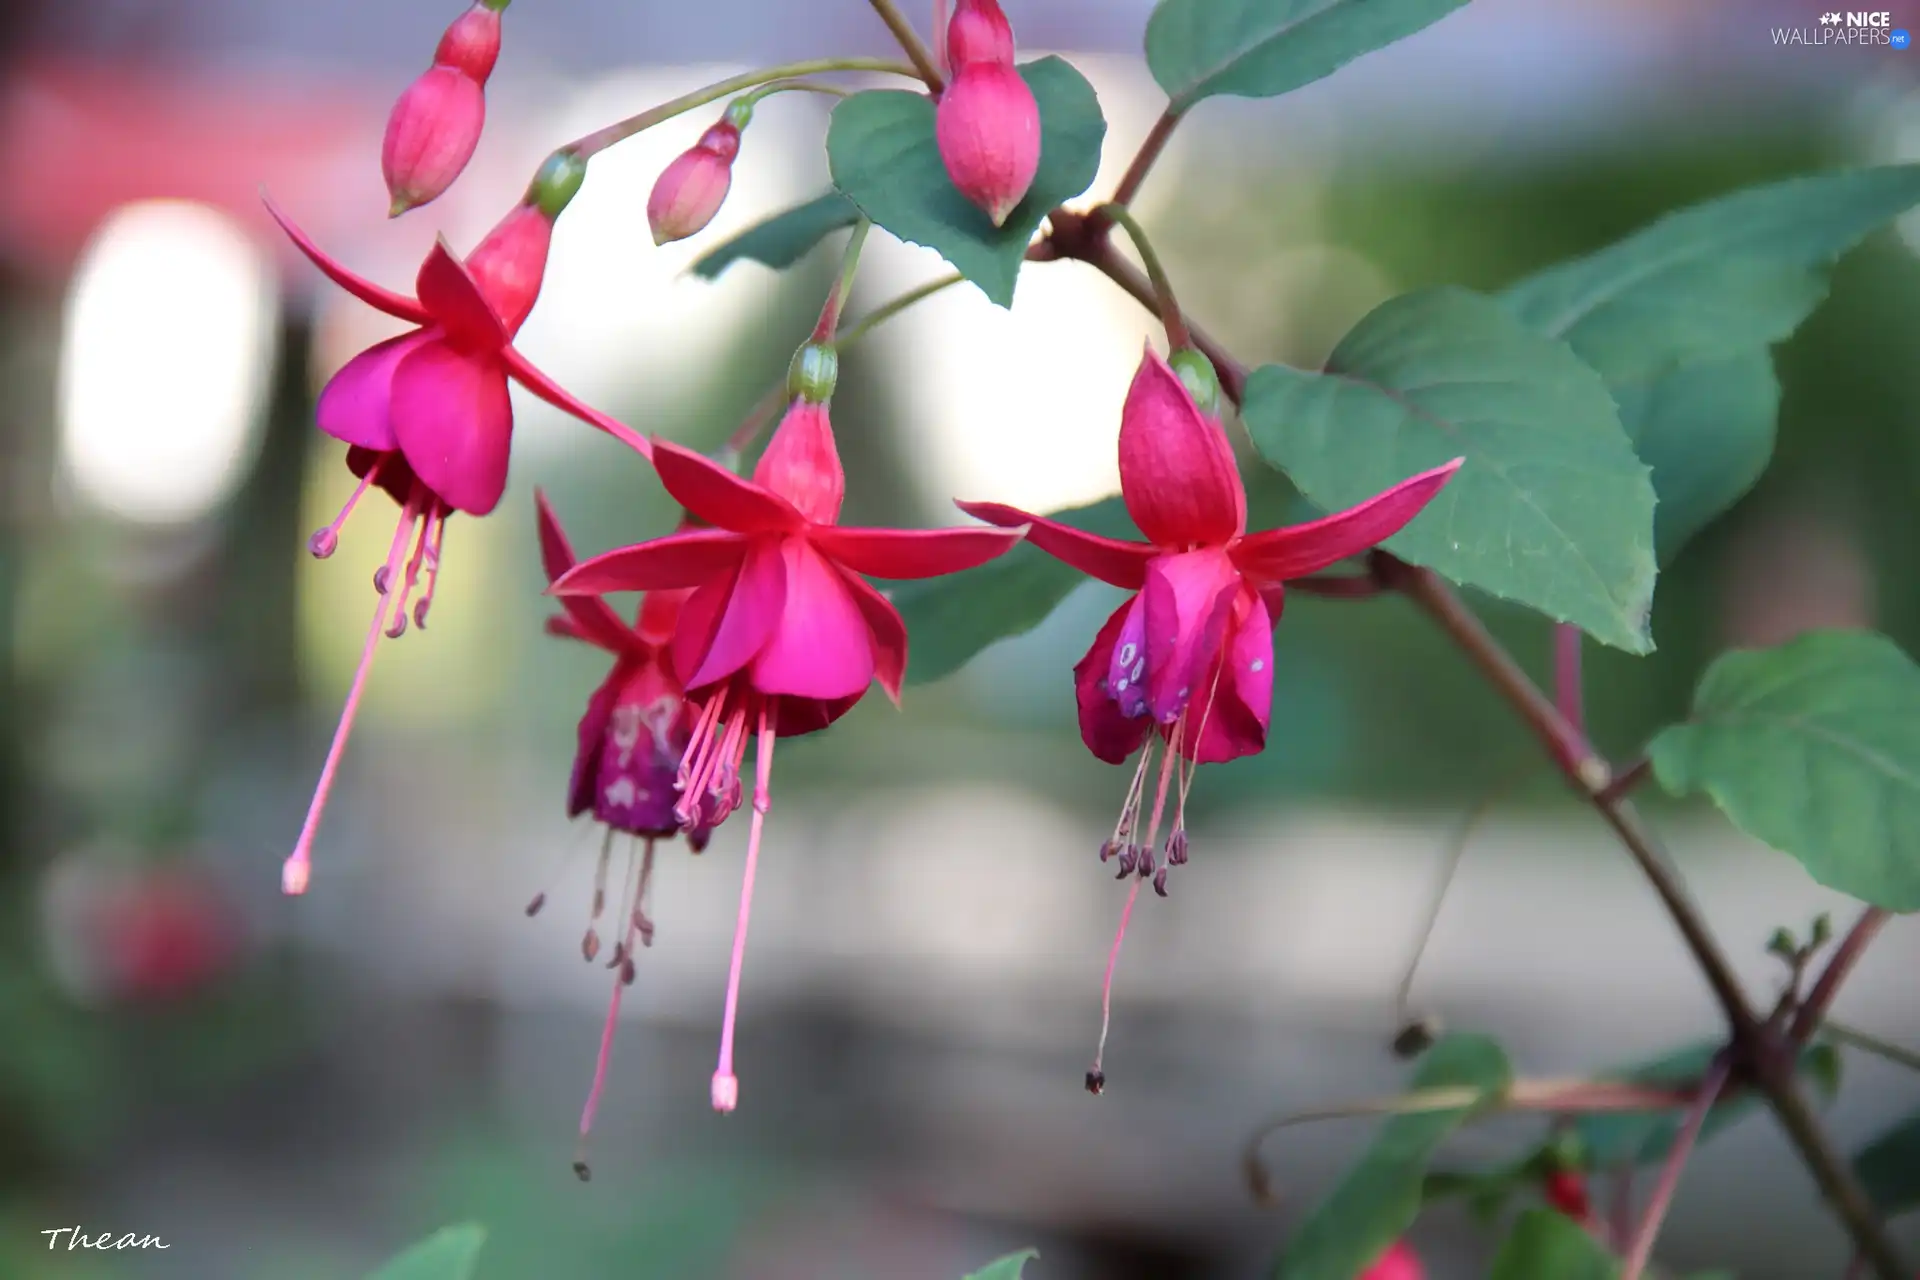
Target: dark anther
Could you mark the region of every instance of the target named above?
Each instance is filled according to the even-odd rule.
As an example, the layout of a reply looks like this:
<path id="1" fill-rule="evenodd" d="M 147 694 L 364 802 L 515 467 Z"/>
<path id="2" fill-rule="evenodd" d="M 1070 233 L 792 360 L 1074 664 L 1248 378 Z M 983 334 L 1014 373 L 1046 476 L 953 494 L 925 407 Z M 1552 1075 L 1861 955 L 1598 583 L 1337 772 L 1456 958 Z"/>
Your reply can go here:
<path id="1" fill-rule="evenodd" d="M 595 930 L 590 927 L 586 931 L 582 940 L 582 952 L 584 960 L 591 962 L 596 958 L 600 948 L 600 940 Z"/>
<path id="2" fill-rule="evenodd" d="M 627 949 L 624 942 L 617 942 L 607 968 L 612 969 L 620 968 L 627 961 Z"/>
<path id="3" fill-rule="evenodd" d="M 581 1182 L 587 1182 L 591 1180 L 591 1168 L 585 1161 L 576 1161 L 573 1165 L 573 1171 Z"/>
<path id="4" fill-rule="evenodd" d="M 1188 860 L 1188 837 L 1183 829 L 1176 829 L 1168 838 L 1166 845 L 1166 853 L 1169 863 L 1176 866 L 1185 865 Z"/>
<path id="5" fill-rule="evenodd" d="M 1097 1096 L 1103 1093 L 1106 1081 L 1104 1073 L 1097 1069 L 1087 1071 L 1085 1078 L 1085 1089 L 1091 1094 Z"/>
<path id="6" fill-rule="evenodd" d="M 1113 840 L 1108 840 L 1100 846 L 1099 854 L 1100 860 L 1103 864 L 1109 861 L 1123 847 Z"/>
<path id="7" fill-rule="evenodd" d="M 1168 876 L 1168 869 L 1163 867 L 1156 871 L 1153 877 L 1153 886 L 1156 893 L 1163 898 L 1168 896 L 1167 882 Z"/>
<path id="8" fill-rule="evenodd" d="M 530 918 L 536 916 L 546 903 L 546 895 L 543 891 L 535 895 L 533 899 L 529 901 L 525 909 L 526 916 Z"/>
<path id="9" fill-rule="evenodd" d="M 388 591 L 390 576 L 389 568 L 383 565 L 375 571 L 373 581 L 376 591 L 383 596 Z"/>
<path id="10" fill-rule="evenodd" d="M 408 619 L 405 612 L 398 612 L 385 630 L 385 635 L 391 639 L 397 639 L 403 636 L 408 628 Z"/>
<path id="11" fill-rule="evenodd" d="M 1118 871 L 1116 879 L 1123 880 L 1133 874 L 1135 865 L 1132 848 L 1128 847 L 1120 852 L 1118 856 Z"/>
<path id="12" fill-rule="evenodd" d="M 631 957 L 624 959 L 621 970 L 621 983 L 627 987 L 633 985 L 636 975 L 636 967 Z"/>
<path id="13" fill-rule="evenodd" d="M 1394 1054 L 1404 1060 L 1417 1058 L 1436 1042 L 1440 1028 L 1436 1020 L 1429 1018 L 1417 1018 L 1404 1026 L 1396 1035 L 1391 1043 Z"/>

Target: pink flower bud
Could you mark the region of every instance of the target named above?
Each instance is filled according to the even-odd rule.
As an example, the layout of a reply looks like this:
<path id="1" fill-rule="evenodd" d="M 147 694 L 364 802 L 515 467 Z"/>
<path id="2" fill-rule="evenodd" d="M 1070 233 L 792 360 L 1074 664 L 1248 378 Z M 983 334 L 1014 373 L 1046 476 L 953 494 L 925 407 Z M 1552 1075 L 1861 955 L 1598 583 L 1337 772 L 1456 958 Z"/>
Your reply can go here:
<path id="1" fill-rule="evenodd" d="M 1015 46 L 1011 26 L 995 0 L 960 0 L 946 33 L 944 55 L 951 75 L 956 76 L 972 66 L 983 64 L 1012 65 Z"/>
<path id="2" fill-rule="evenodd" d="M 941 98 L 936 115 L 936 136 L 942 158 L 952 182 L 966 198 L 984 211 L 998 228 L 1026 196 L 1038 169 L 1041 144 L 1039 112 L 1031 91 L 1009 61 L 957 65 L 955 77 Z M 957 47 L 954 39 L 964 14 L 958 14 L 950 33 L 949 54 Z"/>
<path id="3" fill-rule="evenodd" d="M 694 146 L 675 159 L 661 174 L 648 200 L 648 218 L 656 246 L 691 237 L 705 228 L 715 216 L 730 190 L 732 166 L 740 145 L 740 127 L 729 117 L 709 128 Z"/>
<path id="4" fill-rule="evenodd" d="M 1360 1280 L 1425 1280 L 1426 1273 L 1420 1258 L 1405 1241 L 1397 1241 L 1376 1260 L 1369 1269 L 1362 1273 Z"/>
<path id="5" fill-rule="evenodd" d="M 391 199 L 392 217 L 437 198 L 454 182 L 472 157 L 485 123 L 484 84 L 497 60 L 500 44 L 500 17 L 495 6 L 481 0 L 448 27 L 436 50 L 433 65 L 402 93 L 389 118 L 382 148 L 382 166 Z"/>

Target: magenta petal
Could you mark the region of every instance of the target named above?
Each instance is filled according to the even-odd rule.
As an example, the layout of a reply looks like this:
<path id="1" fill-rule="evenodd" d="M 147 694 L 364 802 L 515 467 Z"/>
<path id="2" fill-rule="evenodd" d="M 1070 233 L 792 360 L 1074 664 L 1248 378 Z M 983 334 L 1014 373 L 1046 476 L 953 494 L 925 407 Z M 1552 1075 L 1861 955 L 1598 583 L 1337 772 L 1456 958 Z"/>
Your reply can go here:
<path id="1" fill-rule="evenodd" d="M 1007 527 L 1027 525 L 1026 540 L 1047 554 L 1092 577 L 1124 589 L 1137 590 L 1144 584 L 1147 562 L 1160 552 L 1153 545 L 1100 537 L 1002 504 L 955 502 L 961 510 L 991 524 Z"/>
<path id="2" fill-rule="evenodd" d="M 1121 716 L 1130 719 L 1142 717 L 1148 713 L 1149 653 L 1155 647 L 1148 640 L 1148 620 L 1150 613 L 1162 623 L 1164 636 L 1159 647 L 1163 652 L 1171 647 L 1175 614 L 1170 591 L 1165 582 L 1150 572 L 1146 585 L 1130 602 L 1115 639 L 1106 675 L 1106 691 Z"/>
<path id="3" fill-rule="evenodd" d="M 487 515 L 499 501 L 506 485 L 513 421 L 505 371 L 497 362 L 460 352 L 443 340 L 420 345 L 400 361 L 392 380 L 391 417 L 397 445 L 419 480 L 450 506 L 473 515 Z"/>
<path id="4" fill-rule="evenodd" d="M 428 325 L 434 322 L 427 310 L 415 300 L 383 288 L 351 272 L 324 252 L 263 193 L 262 199 L 269 213 L 302 253 L 331 281 L 355 297 L 378 310 L 417 325 Z"/>
<path id="5" fill-rule="evenodd" d="M 564 597 L 574 595 L 598 596 L 613 591 L 648 591 L 697 587 L 736 567 L 746 552 L 746 540 L 726 530 L 702 529 L 675 533 L 593 557 L 555 580 L 548 594 Z"/>
<path id="6" fill-rule="evenodd" d="M 577 625 L 577 637 L 617 653 L 633 649 L 636 637 L 608 604 L 598 596 L 569 595 L 561 598 L 563 606 Z M 568 540 L 543 491 L 535 488 L 538 533 L 544 569 L 550 585 L 556 582 L 575 566 L 576 558 Z"/>
<path id="7" fill-rule="evenodd" d="M 816 547 L 848 569 L 885 579 L 922 579 L 970 569 L 998 557 L 1022 539 L 1024 529 L 963 528 L 932 530 L 904 530 L 824 526 L 816 526 L 808 535 Z"/>
<path id="8" fill-rule="evenodd" d="M 498 316 L 487 302 L 472 277 L 441 238 L 437 240 L 419 270 L 416 284 L 419 301 L 456 343 L 466 350 L 490 355 L 499 351 L 507 344 L 507 335 Z"/>
<path id="9" fill-rule="evenodd" d="M 706 523 L 738 533 L 786 533 L 802 528 L 806 522 L 798 511 L 783 498 L 739 476 L 702 455 L 667 441 L 654 441 L 654 466 L 669 494 L 687 510 Z"/>
<path id="10" fill-rule="evenodd" d="M 1207 672 L 1208 693 L 1197 694 L 1178 749 L 1195 763 L 1218 763 L 1258 753 L 1264 748 L 1270 720 L 1273 675 L 1272 620 L 1259 593 L 1248 593 L 1246 608 L 1219 663 Z M 1211 695 L 1211 704 L 1201 700 Z"/>
<path id="11" fill-rule="evenodd" d="M 394 373 L 401 360 L 432 336 L 428 331 L 416 330 L 382 342 L 359 353 L 334 374 L 322 390 L 316 406 L 316 424 L 323 432 L 348 443 L 382 453 L 398 448 L 391 422 L 391 392 Z"/>
<path id="12" fill-rule="evenodd" d="M 672 648 L 675 669 L 688 691 L 706 686 L 743 668 L 759 654 L 781 622 L 786 605 L 787 573 L 780 540 L 760 539 L 750 543 L 738 570 L 727 578 L 715 579 L 698 589 L 687 599 Z"/>
<path id="13" fill-rule="evenodd" d="M 1422 511 L 1459 469 L 1465 459 L 1459 459 L 1415 476 L 1354 507 L 1312 522 L 1254 534 L 1235 543 L 1230 552 L 1236 565 L 1250 577 L 1268 581 L 1282 581 L 1311 574 L 1371 548 L 1394 535 Z"/>
<path id="14" fill-rule="evenodd" d="M 908 635 L 904 621 L 886 598 L 857 574 L 840 568 L 839 573 L 863 614 L 870 633 L 875 677 L 895 704 L 899 704 L 908 658 Z"/>
<path id="15" fill-rule="evenodd" d="M 1242 590 L 1242 581 L 1225 554 L 1215 548 L 1157 558 L 1149 568 L 1145 594 L 1149 613 L 1146 630 L 1148 691 L 1154 718 L 1163 724 L 1173 721 L 1193 698 L 1203 696 L 1198 686 L 1219 653 L 1234 606 Z"/>
<path id="16" fill-rule="evenodd" d="M 1145 538 L 1168 549 L 1227 543 L 1246 530 L 1245 493 L 1232 450 L 1221 423 L 1202 414 L 1174 370 L 1149 346 L 1133 382 L 1124 407 L 1119 439 L 1119 464 L 1124 502 Z"/>
<path id="17" fill-rule="evenodd" d="M 651 461 L 653 454 L 652 443 L 631 427 L 579 400 L 534 365 L 512 345 L 506 345 L 499 354 L 511 377 L 544 401 L 602 430 L 625 443 Z"/>
<path id="18" fill-rule="evenodd" d="M 764 694 L 794 695 L 820 700 L 832 700 L 857 694 L 873 680 L 875 667 L 871 633 L 866 618 L 836 567 L 804 538 L 790 538 L 781 546 L 785 567 L 785 600 L 777 625 L 753 662 L 750 676 L 754 687 Z"/>
<path id="19" fill-rule="evenodd" d="M 1112 665 L 1118 639 L 1127 617 L 1139 598 L 1134 597 L 1123 603 L 1107 620 L 1087 653 L 1074 668 L 1076 695 L 1082 739 L 1093 755 L 1110 764 L 1121 764 L 1138 749 L 1152 726 L 1146 717 L 1130 718 L 1122 714 L 1110 695 L 1107 676 Z"/>
<path id="20" fill-rule="evenodd" d="M 593 806 L 599 766 L 607 729 L 621 689 L 630 673 L 628 664 L 617 663 L 608 678 L 596 689 L 578 726 L 576 755 L 569 786 L 568 817 L 574 817 Z"/>

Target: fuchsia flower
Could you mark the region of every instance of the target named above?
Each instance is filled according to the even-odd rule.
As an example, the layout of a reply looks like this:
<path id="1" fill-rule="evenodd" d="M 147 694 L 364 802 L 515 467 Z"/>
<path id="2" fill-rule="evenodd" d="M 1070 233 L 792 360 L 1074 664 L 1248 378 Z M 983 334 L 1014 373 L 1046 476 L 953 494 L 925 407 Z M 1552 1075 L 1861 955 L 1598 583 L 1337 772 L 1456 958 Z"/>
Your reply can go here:
<path id="1" fill-rule="evenodd" d="M 629 874 L 625 910 L 616 927 L 624 934 L 608 967 L 617 970 L 593 1078 L 579 1128 L 583 1153 L 575 1169 L 587 1177 L 584 1149 L 604 1086 L 624 988 L 634 982 L 636 945 L 652 946 L 654 928 L 645 911 L 656 843 L 681 831 L 676 779 L 691 736 L 694 715 L 669 661 L 668 650 L 686 593 L 682 591 L 652 591 L 643 598 L 634 626 L 626 623 L 598 596 L 562 596 L 563 613 L 547 620 L 548 633 L 589 643 L 614 655 L 614 667 L 592 696 L 578 729 L 578 746 L 568 796 L 568 817 L 590 811 L 606 829 L 596 873 L 590 921 L 581 948 L 590 963 L 601 947 L 596 927 L 605 907 L 607 874 L 614 834 L 622 831 L 644 842 L 636 880 Z M 546 576 L 554 584 L 576 566 L 574 552 L 543 494 L 536 490 L 540 544 Z M 695 854 L 706 848 L 716 813 L 707 805 L 686 826 L 687 843 Z M 545 901 L 542 893 L 527 908 L 534 915 Z"/>
<path id="2" fill-rule="evenodd" d="M 694 236 L 709 225 L 730 191 L 732 168 L 739 151 L 742 131 L 751 120 L 752 106 L 743 99 L 730 104 L 720 121 L 705 131 L 694 146 L 676 158 L 661 174 L 650 194 L 647 210 L 651 233 L 657 246 Z"/>
<path id="3" fill-rule="evenodd" d="M 1024 198 L 1037 172 L 1042 145 L 1037 101 L 1014 65 L 1014 40 L 1010 25 L 996 0 L 958 0 L 941 49 L 951 79 L 940 98 L 936 115 L 936 141 L 947 172 L 957 188 L 999 227 Z"/>
<path id="4" fill-rule="evenodd" d="M 670 495 L 711 528 L 687 530 L 595 557 L 561 577 L 552 592 L 564 596 L 690 588 L 669 646 L 674 672 L 698 710 L 691 741 L 679 768 L 679 820 L 718 820 L 742 804 L 740 773 L 750 741 L 756 749 L 752 821 L 712 1101 L 716 1110 L 732 1111 L 738 1099 L 732 1044 L 746 933 L 763 824 L 770 805 L 770 772 L 776 739 L 821 730 L 852 709 L 875 679 L 897 703 L 908 654 L 904 622 L 888 601 L 859 575 L 903 579 L 931 577 L 972 567 L 996 557 L 1020 539 L 1020 531 L 979 528 L 909 531 L 838 526 L 845 481 L 827 410 L 831 376 L 809 388 L 804 379 L 749 481 L 689 450 L 655 439 L 653 463 Z M 831 351 L 805 347 L 797 367 L 809 356 L 830 357 Z"/>
<path id="5" fill-rule="evenodd" d="M 1418 475 L 1351 509 L 1307 524 L 1248 534 L 1245 493 L 1230 444 L 1219 420 L 1201 411 L 1179 373 L 1149 347 L 1127 397 L 1118 441 L 1123 501 L 1148 542 L 1106 539 L 1001 504 L 960 503 L 962 509 L 994 525 L 1029 525 L 1028 541 L 1083 573 L 1136 593 L 1113 613 L 1074 672 L 1082 739 L 1101 760 L 1121 764 L 1145 744 L 1113 836 L 1101 849 L 1102 861 L 1118 855 L 1121 877 L 1136 876 L 1109 959 L 1103 1006 L 1109 1003 L 1113 968 L 1141 880 L 1151 878 L 1157 893 L 1166 894 L 1167 867 L 1187 861 L 1184 807 L 1192 767 L 1258 753 L 1265 746 L 1272 694 L 1272 628 L 1282 609 L 1285 581 L 1319 571 L 1395 534 L 1426 506 L 1462 464 L 1460 459 Z M 1170 833 L 1159 855 L 1155 849 L 1177 760 L 1184 760 Z M 1155 738 L 1166 744 L 1150 808 L 1147 789 Z M 1097 1093 L 1104 1083 L 1097 1054 L 1087 1087 Z"/>
<path id="6" fill-rule="evenodd" d="M 443 195 L 469 163 L 482 133 L 485 116 L 484 86 L 496 62 L 501 44 L 501 13 L 511 0 L 479 0 L 449 26 L 437 46 L 432 66 L 403 92 L 390 114 L 382 146 L 382 169 L 391 198 L 390 217 Z"/>
<path id="7" fill-rule="evenodd" d="M 419 269 L 415 298 L 404 297 L 354 275 L 322 251 L 269 202 L 269 210 L 301 251 L 328 277 L 364 302 L 420 327 L 374 346 L 347 363 L 322 390 L 315 415 L 320 429 L 350 445 L 346 462 L 361 482 L 333 522 L 313 535 L 308 546 L 317 558 L 333 554 L 339 530 L 372 484 L 386 490 L 403 509 L 385 563 L 375 576 L 379 605 L 303 828 L 283 871 L 283 887 L 290 895 L 304 892 L 310 875 L 310 849 L 381 633 L 396 639 L 407 629 L 407 604 L 425 568 L 427 585 L 411 616 L 423 628 L 435 585 L 446 522 L 455 511 L 481 516 L 493 510 L 505 487 L 513 422 L 508 379 L 648 453 L 648 441 L 616 421 L 581 403 L 529 363 L 510 343 L 540 293 L 553 221 L 578 188 L 584 165 L 562 152 L 544 164 L 523 202 L 506 216 L 462 264 L 440 240 Z"/>
<path id="8" fill-rule="evenodd" d="M 1394 1243 L 1360 1276 L 1359 1280 L 1425 1280 L 1426 1272 L 1423 1264 L 1417 1253 L 1403 1240 Z"/>

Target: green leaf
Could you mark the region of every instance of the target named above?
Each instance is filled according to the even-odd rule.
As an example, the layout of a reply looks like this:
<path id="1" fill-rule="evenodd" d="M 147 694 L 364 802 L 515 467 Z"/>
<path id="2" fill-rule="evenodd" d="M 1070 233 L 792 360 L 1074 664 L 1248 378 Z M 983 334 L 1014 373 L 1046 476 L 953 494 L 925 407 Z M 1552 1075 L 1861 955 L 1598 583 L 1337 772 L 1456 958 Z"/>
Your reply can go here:
<path id="1" fill-rule="evenodd" d="M 997 304 L 1010 307 L 1026 249 L 1049 210 L 1086 190 L 1096 176 L 1106 127 L 1094 89 L 1068 62 L 1049 56 L 1019 68 L 1039 106 L 1042 128 L 1041 164 L 1027 196 L 999 229 L 955 188 L 940 157 L 934 133 L 935 106 L 925 95 L 903 91 L 872 91 L 856 94 L 835 106 L 828 135 L 828 155 L 834 183 L 871 221 L 905 241 L 933 248 Z"/>
<path id="2" fill-rule="evenodd" d="M 1604 1169 L 1650 1164 L 1665 1159 L 1685 1120 L 1684 1106 L 1661 1111 L 1598 1113 L 1575 1116 L 1573 1124 L 1589 1168 Z M 1649 1061 L 1606 1073 L 1602 1078 L 1626 1083 L 1659 1087 L 1681 1087 L 1695 1083 L 1705 1075 L 1721 1044 L 1708 1041 L 1676 1050 Z M 1829 1102 L 1838 1092 L 1839 1055 L 1829 1044 L 1815 1044 L 1802 1051 L 1797 1070 Z M 1703 1122 L 1697 1142 L 1702 1144 L 1745 1117 L 1757 1104 L 1750 1091 L 1716 1103 Z"/>
<path id="3" fill-rule="evenodd" d="M 1579 626 L 1603 642 L 1640 654 L 1653 648 L 1647 627 L 1656 570 L 1653 555 L 1654 495 L 1647 468 L 1634 453 L 1605 385 L 1563 345 L 1529 331 L 1490 298 L 1445 286 L 1394 298 L 1372 311 L 1337 345 L 1323 374 L 1265 365 L 1250 376 L 1242 415 L 1257 448 L 1319 506 L 1332 510 L 1354 505 L 1420 472 L 1464 455 L 1467 463 L 1424 513 L 1384 545 L 1406 560 Z"/>
<path id="4" fill-rule="evenodd" d="M 367 1280 L 471 1280 L 488 1232 L 479 1224 L 468 1223 L 445 1228 L 401 1253 L 369 1276 Z"/>
<path id="5" fill-rule="evenodd" d="M 693 274 L 707 280 L 715 279 L 738 261 L 757 261 L 778 271 L 794 266 L 827 235 L 852 226 L 861 217 L 858 207 L 835 190 L 798 206 L 767 217 L 715 247 L 695 261 L 690 269 Z"/>
<path id="6" fill-rule="evenodd" d="M 1612 1280 L 1619 1272 L 1618 1262 L 1595 1238 L 1570 1219 L 1552 1210 L 1535 1208 L 1523 1213 L 1502 1245 L 1493 1264 L 1488 1280 Z"/>
<path id="7" fill-rule="evenodd" d="M 1920 1113 L 1915 1113 L 1873 1141 L 1855 1157 L 1854 1168 L 1865 1190 L 1882 1213 L 1891 1216 L 1920 1208 Z"/>
<path id="8" fill-rule="evenodd" d="M 1031 631 L 1045 619 L 1086 577 L 1023 541 L 1002 556 L 976 568 L 938 578 L 903 583 L 891 589 L 890 599 L 905 621 L 910 640 L 907 684 L 921 684 L 946 677 L 995 641 Z M 1053 514 L 1049 518 L 1104 537 L 1139 538 L 1120 498 L 1115 497 Z"/>
<path id="9" fill-rule="evenodd" d="M 1442 1039 L 1424 1055 L 1408 1086 L 1410 1091 L 1466 1086 L 1483 1090 L 1480 1104 L 1454 1109 L 1396 1116 L 1385 1122 L 1367 1153 L 1294 1233 L 1276 1269 L 1277 1280 L 1351 1280 L 1409 1228 L 1420 1210 L 1427 1168 L 1443 1142 L 1487 1104 L 1497 1101 L 1511 1082 L 1511 1068 L 1497 1044 L 1485 1036 L 1455 1035 Z"/>
<path id="10" fill-rule="evenodd" d="M 1768 352 L 1756 349 L 1672 366 L 1648 376 L 1624 379 L 1611 385 L 1622 424 L 1642 461 L 1649 465 L 1658 502 L 1655 514 L 1655 539 L 1660 561 L 1666 563 L 1703 528 L 1756 484 L 1772 456 L 1780 392 Z"/>
<path id="11" fill-rule="evenodd" d="M 1550 337 L 1562 338 L 1611 382 L 1646 375 L 1680 361 L 1757 351 L 1788 336 L 1826 294 L 1826 266 L 1870 232 L 1920 202 L 1920 164 L 1818 173 L 1741 191 L 1667 215 L 1643 230 L 1593 254 L 1547 269 L 1509 288 L 1503 299 L 1529 325 Z"/>
<path id="12" fill-rule="evenodd" d="M 1891 640 L 1870 632 L 1831 631 L 1808 634 L 1775 649 L 1731 652 L 1714 661 L 1697 688 L 1689 721 L 1662 730 L 1648 750 L 1661 786 L 1677 796 L 1705 791 L 1740 829 L 1798 860 L 1818 882 L 1891 911 L 1920 911 L 1920 670 Z"/>
<path id="13" fill-rule="evenodd" d="M 1359 56 L 1409 36 L 1463 6 L 1467 0 L 1162 0 L 1148 22 L 1145 51 L 1153 76 L 1172 99 L 1170 110 L 1180 114 L 1210 96 L 1270 97 L 1283 94 L 1328 75 Z"/>
<path id="14" fill-rule="evenodd" d="M 1022 1280 L 1025 1263 L 1040 1257 L 1037 1250 L 1029 1248 L 1005 1256 L 970 1274 L 965 1280 Z"/>

